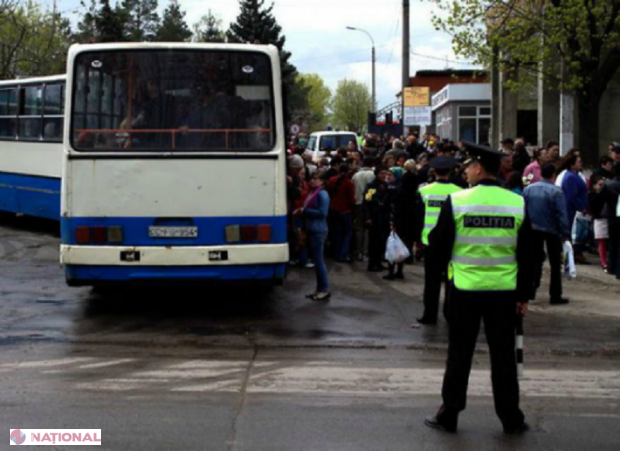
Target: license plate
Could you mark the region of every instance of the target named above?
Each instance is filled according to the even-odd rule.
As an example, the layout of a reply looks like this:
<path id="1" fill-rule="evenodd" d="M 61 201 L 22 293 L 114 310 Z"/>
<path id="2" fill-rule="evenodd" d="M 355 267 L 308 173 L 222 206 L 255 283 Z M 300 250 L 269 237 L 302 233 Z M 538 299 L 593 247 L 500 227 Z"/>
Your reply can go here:
<path id="1" fill-rule="evenodd" d="M 154 238 L 196 238 L 198 235 L 198 227 L 172 227 L 153 226 L 149 228 L 149 237 Z"/>

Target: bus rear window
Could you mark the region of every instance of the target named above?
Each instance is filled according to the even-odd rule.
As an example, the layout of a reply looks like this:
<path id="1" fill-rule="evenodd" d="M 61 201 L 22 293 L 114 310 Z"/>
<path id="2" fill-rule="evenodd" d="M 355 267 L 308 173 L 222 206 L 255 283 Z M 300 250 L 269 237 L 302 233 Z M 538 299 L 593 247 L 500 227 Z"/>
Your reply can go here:
<path id="1" fill-rule="evenodd" d="M 274 108 L 270 57 L 260 53 L 232 51 L 158 50 L 154 51 L 94 52 L 79 54 L 75 63 L 71 140 L 74 149 L 84 151 L 265 151 L 272 149 L 275 143 Z"/>

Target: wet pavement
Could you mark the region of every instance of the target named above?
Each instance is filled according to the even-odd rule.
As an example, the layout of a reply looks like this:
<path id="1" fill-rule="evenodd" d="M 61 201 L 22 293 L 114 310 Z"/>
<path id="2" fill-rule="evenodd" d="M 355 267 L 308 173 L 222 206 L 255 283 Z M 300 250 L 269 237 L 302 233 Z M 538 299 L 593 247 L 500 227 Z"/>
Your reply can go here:
<path id="1" fill-rule="evenodd" d="M 406 281 L 385 282 L 378 274 L 365 272 L 363 264 L 329 264 L 333 295 L 329 304 L 312 303 L 303 296 L 313 290 L 314 274 L 312 269 L 291 269 L 285 285 L 268 292 L 250 287 L 185 287 L 96 290 L 66 287 L 58 259 L 58 231 L 55 223 L 12 217 L 0 218 L 0 421 L 12 428 L 102 428 L 103 446 L 109 449 L 266 449 L 394 450 L 399 449 L 620 449 L 620 284 L 594 266 L 578 267 L 579 279 L 565 283 L 565 294 L 572 299 L 568 306 L 549 306 L 544 286 L 526 321 L 526 374 L 522 381 L 523 407 L 534 430 L 523 437 L 505 437 L 493 412 L 486 345 L 481 334 L 470 383 L 469 402 L 457 435 L 447 435 L 425 428 L 421 421 L 438 407 L 447 341 L 445 322 L 435 327 L 413 327 L 421 313 L 422 265 L 406 266 Z"/>

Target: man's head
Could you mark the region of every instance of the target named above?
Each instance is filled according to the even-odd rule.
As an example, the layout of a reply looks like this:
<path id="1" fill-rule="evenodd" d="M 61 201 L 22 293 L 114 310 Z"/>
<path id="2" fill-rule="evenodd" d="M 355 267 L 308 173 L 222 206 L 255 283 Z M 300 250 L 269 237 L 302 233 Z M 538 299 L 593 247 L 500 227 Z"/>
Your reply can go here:
<path id="1" fill-rule="evenodd" d="M 556 171 L 557 169 L 555 164 L 551 163 L 545 163 L 541 169 L 541 175 L 543 179 L 550 181 L 555 177 Z"/>
<path id="2" fill-rule="evenodd" d="M 471 143 L 464 143 L 465 147 L 469 154 L 469 158 L 465 163 L 465 173 L 468 183 L 473 186 L 478 184 L 482 179 L 495 179 L 501 165 L 501 160 L 506 154 L 485 146 L 481 146 Z"/>
<path id="3" fill-rule="evenodd" d="M 614 160 L 610 157 L 606 155 L 602 157 L 601 157 L 599 161 L 599 167 L 609 172 L 611 172 L 613 168 Z"/>
<path id="4" fill-rule="evenodd" d="M 371 156 L 365 156 L 363 160 L 363 166 L 367 168 L 372 168 L 376 159 Z"/>
<path id="5" fill-rule="evenodd" d="M 288 162 L 290 170 L 294 172 L 299 172 L 304 166 L 304 162 L 301 156 L 296 154 L 295 154 L 290 157 Z"/>
<path id="6" fill-rule="evenodd" d="M 336 169 L 337 171 L 339 167 L 343 162 L 342 158 L 338 157 L 340 156 L 334 156 L 330 161 L 330 167 Z"/>
<path id="7" fill-rule="evenodd" d="M 447 179 L 450 174 L 452 169 L 456 166 L 457 162 L 454 158 L 446 156 L 438 156 L 429 161 L 431 162 L 429 164 L 438 179 Z"/>
<path id="8" fill-rule="evenodd" d="M 514 148 L 514 140 L 511 138 L 505 138 L 501 143 L 503 148 L 508 151 L 512 151 Z"/>

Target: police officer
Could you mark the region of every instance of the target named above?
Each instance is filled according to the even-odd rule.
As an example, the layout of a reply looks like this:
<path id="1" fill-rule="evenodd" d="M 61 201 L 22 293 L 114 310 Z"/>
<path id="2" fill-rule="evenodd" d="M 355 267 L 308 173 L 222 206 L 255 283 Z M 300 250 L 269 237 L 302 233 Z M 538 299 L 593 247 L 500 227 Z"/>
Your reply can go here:
<path id="1" fill-rule="evenodd" d="M 449 343 L 447 364 L 442 391 L 443 404 L 436 415 L 425 420 L 426 426 L 450 432 L 456 432 L 459 413 L 465 409 L 468 380 L 481 320 L 483 320 L 490 353 L 492 385 L 496 412 L 502 423 L 505 433 L 513 434 L 525 432 L 529 428 L 519 407 L 519 389 L 515 353 L 515 327 L 518 315 L 525 315 L 531 294 L 532 280 L 528 262 L 532 254 L 529 248 L 531 228 L 526 212 L 523 198 L 501 187 L 495 176 L 500 168 L 502 153 L 486 147 L 465 143 L 470 157 L 465 163 L 468 182 L 473 188 L 454 193 L 443 205 L 437 224 L 429 236 L 429 252 L 449 264 L 450 294 L 448 307 Z"/>
<path id="2" fill-rule="evenodd" d="M 450 195 L 463 189 L 449 182 L 451 170 L 458 164 L 454 158 L 446 156 L 440 156 L 431 160 L 429 164 L 434 172 L 436 181 L 419 189 L 419 195 L 418 204 L 422 206 L 418 216 L 424 218 L 424 223 L 421 228 L 421 240 L 425 248 L 425 262 L 424 312 L 422 317 L 417 319 L 420 324 L 433 325 L 437 322 L 441 284 L 445 277 L 447 266 L 439 263 L 428 250 L 428 237 L 431 231 L 436 225 L 442 205 Z"/>

